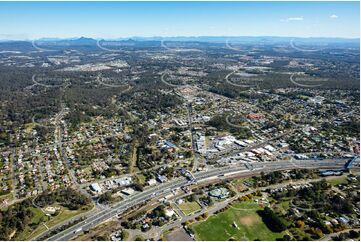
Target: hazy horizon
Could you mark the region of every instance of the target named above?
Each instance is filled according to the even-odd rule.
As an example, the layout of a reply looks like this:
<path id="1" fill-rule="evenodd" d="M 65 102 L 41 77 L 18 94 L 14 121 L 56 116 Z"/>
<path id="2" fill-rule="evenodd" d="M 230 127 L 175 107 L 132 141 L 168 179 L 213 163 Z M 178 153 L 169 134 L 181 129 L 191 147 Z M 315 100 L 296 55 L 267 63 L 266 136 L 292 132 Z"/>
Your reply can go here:
<path id="1" fill-rule="evenodd" d="M 86 36 L 60 37 L 45 37 L 47 36 L 37 38 L 27 39 L 0 39 L 0 41 L 50 41 L 73 40 L 77 40 L 83 38 L 96 40 L 113 41 L 136 40 L 138 41 L 142 39 L 146 40 L 150 40 L 183 39 L 203 39 L 207 38 L 222 39 L 222 38 L 226 39 L 249 38 L 263 38 L 286 39 L 303 39 L 307 40 L 308 39 L 312 40 L 312 39 L 335 40 L 360 40 L 360 37 L 337 37 L 327 36 L 323 37 L 319 36 L 309 37 L 285 36 L 261 36 L 263 35 L 255 36 L 221 36 L 223 35 L 215 36 L 217 35 L 211 36 L 180 36 L 182 35 L 176 36 L 142 36 L 138 36 L 116 37 L 111 38 L 99 37 L 95 38 Z"/>
<path id="2" fill-rule="evenodd" d="M 250 36 L 259 37 L 263 36 L 313 38 L 359 38 L 359 2 L 352 2 L 0 2 L 0 21 L 4 24 L 0 25 L 0 39 L 15 40 L 30 40 L 44 38 L 58 38 L 65 39 L 83 36 L 96 39 L 102 38 L 107 39 L 139 37 L 168 37 L 175 36 L 179 37 L 214 36 Z"/>

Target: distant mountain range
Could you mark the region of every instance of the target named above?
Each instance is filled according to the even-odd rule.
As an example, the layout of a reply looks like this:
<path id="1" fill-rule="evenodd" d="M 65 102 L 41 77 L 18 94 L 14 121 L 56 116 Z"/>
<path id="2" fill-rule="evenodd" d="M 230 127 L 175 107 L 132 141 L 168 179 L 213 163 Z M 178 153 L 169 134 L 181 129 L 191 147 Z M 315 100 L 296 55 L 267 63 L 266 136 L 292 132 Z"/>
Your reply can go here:
<path id="1" fill-rule="evenodd" d="M 197 37 L 193 36 L 187 36 L 165 37 L 141 37 L 135 36 L 133 37 L 125 38 L 103 39 L 97 39 L 85 37 L 75 38 L 46 38 L 36 39 L 36 41 L 45 42 L 62 42 L 88 44 L 95 44 L 98 40 L 115 41 L 176 41 L 207 42 L 223 42 L 227 41 L 248 42 L 256 41 L 271 42 L 288 42 L 292 40 L 302 41 L 309 42 L 326 42 L 330 43 L 341 42 L 359 42 L 360 38 L 345 38 L 311 37 L 288 37 L 266 36 L 201 36 Z M 11 40 L 1 40 L 4 41 L 13 41 Z M 25 41 L 30 41 L 28 40 L 22 40 Z"/>
<path id="2" fill-rule="evenodd" d="M 288 42 L 292 40 L 306 41 L 313 42 L 346 42 L 344 41 L 351 42 L 359 42 L 359 38 L 352 39 L 348 38 L 311 38 L 289 37 L 285 37 L 263 36 L 229 36 L 231 37 L 225 36 L 211 36 L 189 37 L 185 37 L 179 36 L 181 37 L 147 37 L 149 38 L 141 37 L 134 37 L 131 39 L 138 40 L 155 40 L 159 41 L 163 40 L 168 41 L 185 41 L 208 42 L 224 42 L 226 41 L 245 42 L 261 41 L 266 42 Z"/>
<path id="3" fill-rule="evenodd" d="M 288 45 L 294 41 L 297 45 L 326 45 L 343 46 L 346 48 L 358 48 L 360 45 L 360 39 L 356 38 L 352 39 L 348 38 L 310 38 L 286 37 L 258 36 L 260 37 L 242 36 L 229 37 L 225 36 L 206 36 L 194 37 L 181 36 L 177 37 L 134 37 L 128 38 L 106 39 L 97 39 L 85 37 L 61 39 L 62 38 L 43 38 L 36 40 L 25 40 L 21 41 L 17 40 L 16 41 L 6 40 L 0 41 L 0 43 L 13 45 L 16 44 L 33 43 L 33 45 L 42 46 L 50 45 L 65 46 L 81 46 L 88 47 L 97 45 L 97 41 L 107 41 L 115 43 L 116 42 L 121 43 L 122 45 L 126 44 L 148 46 L 159 45 L 159 41 L 176 42 L 208 43 L 223 44 L 229 42 L 229 43 L 252 44 L 270 45 L 275 44 Z"/>

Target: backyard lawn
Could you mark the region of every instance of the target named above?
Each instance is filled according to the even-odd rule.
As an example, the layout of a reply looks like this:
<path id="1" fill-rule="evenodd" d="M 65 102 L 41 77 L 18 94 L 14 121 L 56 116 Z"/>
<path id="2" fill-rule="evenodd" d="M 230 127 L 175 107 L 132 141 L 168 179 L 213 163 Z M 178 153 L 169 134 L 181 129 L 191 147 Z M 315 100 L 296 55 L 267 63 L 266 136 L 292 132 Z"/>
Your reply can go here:
<path id="1" fill-rule="evenodd" d="M 185 215 L 188 215 L 201 209 L 201 206 L 196 202 L 183 202 L 183 203 L 178 205 L 178 206 L 182 211 Z"/>

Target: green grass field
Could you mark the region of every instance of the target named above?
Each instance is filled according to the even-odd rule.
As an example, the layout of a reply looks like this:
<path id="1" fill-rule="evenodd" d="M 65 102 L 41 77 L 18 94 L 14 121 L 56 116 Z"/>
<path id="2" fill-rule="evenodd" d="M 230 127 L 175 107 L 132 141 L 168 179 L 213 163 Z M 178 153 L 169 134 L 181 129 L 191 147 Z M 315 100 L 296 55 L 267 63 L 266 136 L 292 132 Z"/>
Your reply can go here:
<path id="1" fill-rule="evenodd" d="M 39 224 L 41 220 L 45 215 L 41 210 L 41 209 L 33 207 L 32 207 L 29 209 L 33 212 L 34 216 L 31 221 L 31 223 L 35 224 Z"/>
<path id="2" fill-rule="evenodd" d="M 327 180 L 327 182 L 333 186 L 335 186 L 339 184 L 347 184 L 347 177 L 343 176 L 339 176 L 341 177 L 333 177 Z"/>
<path id="3" fill-rule="evenodd" d="M 275 233 L 268 229 L 268 227 L 263 223 L 261 218 L 256 211 L 262 209 L 259 205 L 253 202 L 240 202 L 233 205 L 233 206 L 225 211 L 211 217 L 203 222 L 196 223 L 192 226 L 197 240 L 209 240 L 209 241 L 234 239 L 235 240 L 275 240 L 278 238 L 282 238 L 285 233 Z"/>
<path id="4" fill-rule="evenodd" d="M 57 216 L 53 216 L 51 217 L 47 216 L 38 208 L 32 207 L 30 208 L 35 215 L 32 220 L 31 223 L 35 224 L 37 226 L 34 228 L 26 227 L 22 233 L 18 235 L 16 239 L 19 240 L 29 240 L 45 231 L 47 229 L 46 226 L 51 227 L 68 219 L 77 215 L 85 212 L 91 209 L 89 205 L 88 209 L 82 210 L 83 209 L 75 210 L 70 210 L 63 207 L 61 207 L 61 211 L 60 212 Z M 83 207 L 86 208 L 88 207 Z"/>
<path id="5" fill-rule="evenodd" d="M 177 206 L 182 210 L 182 212 L 187 215 L 188 215 L 201 209 L 201 206 L 196 202 L 185 202 Z"/>
<path id="6" fill-rule="evenodd" d="M 292 198 L 284 198 L 282 199 L 277 201 L 273 199 L 270 199 L 271 205 L 272 203 L 272 209 L 277 212 L 280 212 L 282 214 L 288 213 L 287 212 L 290 207 L 290 203 L 291 205 Z"/>
<path id="7" fill-rule="evenodd" d="M 21 233 L 17 235 L 16 240 L 28 240 L 34 232 L 39 230 L 41 232 L 46 230 L 46 227 L 40 223 L 42 222 L 40 221 L 47 221 L 48 218 L 46 216 L 41 210 L 41 209 L 33 207 L 30 207 L 30 209 L 34 214 L 34 216 L 31 221 L 31 224 L 35 224 L 33 225 L 37 227 L 36 228 L 35 230 L 29 227 L 30 226 L 25 227 L 24 231 Z"/>

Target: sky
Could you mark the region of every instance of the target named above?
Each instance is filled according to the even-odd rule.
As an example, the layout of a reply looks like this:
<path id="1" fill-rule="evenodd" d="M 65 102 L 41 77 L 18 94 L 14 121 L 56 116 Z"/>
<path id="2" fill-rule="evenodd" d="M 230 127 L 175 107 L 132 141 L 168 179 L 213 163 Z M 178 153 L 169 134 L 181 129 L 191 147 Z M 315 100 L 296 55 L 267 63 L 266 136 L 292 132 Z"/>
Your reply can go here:
<path id="1" fill-rule="evenodd" d="M 159 36 L 167 37 L 174 36 L 266 36 L 299 37 L 332 37 L 359 38 L 359 29 L 360 7 L 358 2 L 0 2 L 0 39 L 74 38 L 82 36 L 96 38 L 120 38 L 136 36 L 148 37 Z"/>

